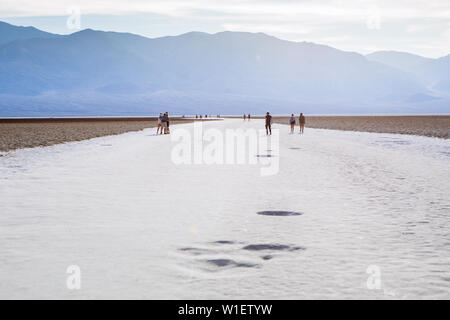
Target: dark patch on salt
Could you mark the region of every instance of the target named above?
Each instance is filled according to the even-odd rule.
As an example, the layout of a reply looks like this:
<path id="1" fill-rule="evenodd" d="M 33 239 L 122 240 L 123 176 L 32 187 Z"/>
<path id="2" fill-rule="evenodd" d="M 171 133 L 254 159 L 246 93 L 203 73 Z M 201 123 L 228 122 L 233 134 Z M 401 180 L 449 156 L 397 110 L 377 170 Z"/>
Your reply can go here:
<path id="1" fill-rule="evenodd" d="M 389 146 L 390 144 L 405 145 L 410 145 L 411 143 L 411 142 L 404 140 L 379 140 L 375 142 L 378 143 L 380 143 L 385 146 Z"/>
<path id="2" fill-rule="evenodd" d="M 271 255 L 267 255 L 260 257 L 264 260 L 269 260 L 273 258 L 273 256 Z"/>
<path id="3" fill-rule="evenodd" d="M 256 265 L 258 264 L 244 263 L 236 263 L 236 267 L 241 267 L 250 268 L 258 266 Z"/>
<path id="4" fill-rule="evenodd" d="M 188 247 L 183 248 L 177 249 L 180 251 L 187 252 L 194 255 L 198 255 L 209 252 L 210 250 L 198 248 Z"/>
<path id="5" fill-rule="evenodd" d="M 251 244 L 241 248 L 245 250 L 256 251 L 272 250 L 275 251 L 292 251 L 305 250 L 305 248 L 300 246 L 294 246 L 279 244 Z"/>
<path id="6" fill-rule="evenodd" d="M 287 149 L 294 150 L 301 150 L 301 148 L 297 147 L 291 147 Z"/>
<path id="7" fill-rule="evenodd" d="M 275 156 L 268 154 L 266 155 L 256 155 L 256 157 L 261 157 L 268 158 L 275 157 Z"/>
<path id="8" fill-rule="evenodd" d="M 255 264 L 245 263 L 238 263 L 232 260 L 228 259 L 209 259 L 211 260 L 206 260 L 207 263 L 212 264 L 218 267 L 224 267 L 228 266 L 237 267 L 244 267 L 248 268 L 257 266 Z"/>
<path id="9" fill-rule="evenodd" d="M 210 259 L 212 260 L 207 260 L 208 263 L 213 264 L 219 267 L 222 267 L 231 265 L 235 264 L 235 262 L 231 260 L 227 259 Z"/>
<path id="10" fill-rule="evenodd" d="M 225 240 L 217 240 L 219 241 L 215 241 L 212 243 L 223 244 L 234 244 L 234 243 L 233 241 Z"/>
<path id="11" fill-rule="evenodd" d="M 304 214 L 300 212 L 286 211 L 260 211 L 256 213 L 260 215 L 275 216 L 296 216 Z"/>
<path id="12" fill-rule="evenodd" d="M 268 250 L 287 250 L 291 247 L 287 245 L 271 244 L 252 244 L 244 247 L 242 248 L 245 250 L 255 251 Z"/>
<path id="13" fill-rule="evenodd" d="M 292 247 L 288 250 L 291 251 L 305 250 L 306 248 L 299 246 L 294 246 L 296 247 Z"/>

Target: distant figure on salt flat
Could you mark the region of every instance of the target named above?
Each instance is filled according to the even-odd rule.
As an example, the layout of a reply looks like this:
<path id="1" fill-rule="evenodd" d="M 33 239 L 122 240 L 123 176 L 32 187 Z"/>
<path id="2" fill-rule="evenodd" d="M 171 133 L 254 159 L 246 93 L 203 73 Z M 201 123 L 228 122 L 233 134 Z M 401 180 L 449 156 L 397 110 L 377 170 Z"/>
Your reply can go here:
<path id="1" fill-rule="evenodd" d="M 167 118 L 165 114 L 166 113 L 162 114 L 161 119 L 161 132 L 159 133 L 164 134 L 162 133 L 166 134 L 167 128 Z"/>
<path id="2" fill-rule="evenodd" d="M 248 115 L 248 121 L 250 121 L 250 117 L 251 117 L 249 113 Z"/>
<path id="3" fill-rule="evenodd" d="M 162 124 L 162 113 L 160 113 L 158 118 L 157 129 L 157 134 L 161 133 L 162 135 L 162 129 L 163 131 Z"/>
<path id="4" fill-rule="evenodd" d="M 291 114 L 291 116 L 289 120 L 290 125 L 291 129 L 291 134 L 293 134 L 294 133 L 295 121 L 296 123 L 294 114 Z"/>
<path id="5" fill-rule="evenodd" d="M 271 131 L 272 117 L 269 112 L 267 112 L 265 118 L 265 122 L 266 134 L 268 135 L 270 134 L 271 136 L 272 132 Z"/>
<path id="6" fill-rule="evenodd" d="M 300 113 L 299 119 L 300 133 L 304 133 L 304 127 L 306 120 L 304 115 L 302 114 L 304 113 Z"/>
<path id="7" fill-rule="evenodd" d="M 165 114 L 165 115 L 167 119 L 167 134 L 170 134 L 169 125 L 169 119 L 170 121 L 169 116 L 167 111 Z"/>
<path id="8" fill-rule="evenodd" d="M 246 114 L 244 114 L 243 116 L 244 122 L 246 119 Z"/>
<path id="9" fill-rule="evenodd" d="M 162 131 L 166 134 L 170 133 L 169 128 L 169 119 L 168 114 L 167 112 L 163 114 L 161 119 L 162 123 Z"/>

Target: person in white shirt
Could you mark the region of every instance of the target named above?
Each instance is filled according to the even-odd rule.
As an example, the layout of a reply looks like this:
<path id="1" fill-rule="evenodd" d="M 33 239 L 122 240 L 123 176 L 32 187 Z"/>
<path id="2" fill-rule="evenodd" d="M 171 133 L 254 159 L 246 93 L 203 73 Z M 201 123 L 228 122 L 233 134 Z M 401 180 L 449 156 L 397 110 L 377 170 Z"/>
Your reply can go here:
<path id="1" fill-rule="evenodd" d="M 161 130 L 161 135 L 162 133 L 162 114 L 161 112 L 158 118 L 157 131 L 157 135 Z"/>

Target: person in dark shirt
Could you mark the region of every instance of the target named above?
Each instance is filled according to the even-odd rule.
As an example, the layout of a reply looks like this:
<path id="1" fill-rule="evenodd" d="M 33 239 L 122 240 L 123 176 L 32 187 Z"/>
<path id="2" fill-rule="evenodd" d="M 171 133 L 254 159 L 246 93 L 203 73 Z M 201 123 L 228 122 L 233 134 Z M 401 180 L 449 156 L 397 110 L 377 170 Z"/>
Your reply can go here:
<path id="1" fill-rule="evenodd" d="M 271 131 L 272 117 L 269 112 L 267 112 L 265 118 L 265 122 L 266 134 L 268 135 L 270 134 L 271 136 L 272 132 Z"/>
<path id="2" fill-rule="evenodd" d="M 161 116 L 161 120 L 162 128 L 161 133 L 162 133 L 166 134 L 167 130 L 167 118 L 165 113 Z"/>
<path id="3" fill-rule="evenodd" d="M 167 111 L 166 113 L 164 113 L 161 120 L 162 120 L 162 125 L 163 123 L 162 127 L 163 127 L 164 134 L 168 134 L 169 132 L 169 119 Z"/>
<path id="4" fill-rule="evenodd" d="M 291 114 L 290 121 L 289 119 L 291 130 L 290 134 L 291 133 L 292 134 L 294 133 L 295 119 L 294 114 Z"/>
<path id="5" fill-rule="evenodd" d="M 167 121 L 167 133 L 170 133 L 169 124 L 170 118 L 169 120 L 168 112 L 165 113 L 165 114 Z"/>

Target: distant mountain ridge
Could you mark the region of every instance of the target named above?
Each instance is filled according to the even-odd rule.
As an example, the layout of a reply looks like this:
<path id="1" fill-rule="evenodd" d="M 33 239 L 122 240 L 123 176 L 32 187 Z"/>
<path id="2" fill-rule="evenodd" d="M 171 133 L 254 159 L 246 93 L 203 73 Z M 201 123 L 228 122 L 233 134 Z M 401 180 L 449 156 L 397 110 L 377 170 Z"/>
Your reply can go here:
<path id="1" fill-rule="evenodd" d="M 260 113 L 270 108 L 274 113 L 290 112 L 294 106 L 303 106 L 304 110 L 317 113 L 326 112 L 386 112 L 391 108 L 393 112 L 418 111 L 422 108 L 430 108 L 427 101 L 434 101 L 432 107 L 439 111 L 444 103 L 435 97 L 437 91 L 430 90 L 434 85 L 446 95 L 448 74 L 440 73 L 442 66 L 448 70 L 448 59 L 436 60 L 413 56 L 395 65 L 397 55 L 375 53 L 367 56 L 313 43 L 285 41 L 262 33 L 222 32 L 211 34 L 196 32 L 152 39 L 128 33 L 106 32 L 87 29 L 68 35 L 55 35 L 32 28 L 17 27 L 0 23 L 0 115 L 23 114 L 146 114 L 166 110 L 179 113 L 213 113 L 230 114 L 250 111 Z M 409 71 L 415 60 L 421 67 L 415 72 Z"/>
<path id="2" fill-rule="evenodd" d="M 369 60 L 379 62 L 401 70 L 407 72 L 412 73 L 422 80 L 427 87 L 434 90 L 446 93 L 450 92 L 450 55 L 449 55 L 435 59 L 427 58 L 403 52 L 391 51 L 380 51 L 365 55 Z"/>
<path id="3" fill-rule="evenodd" d="M 33 27 L 14 26 L 10 24 L 0 21 L 0 46 L 12 41 L 21 40 L 25 40 L 35 38 L 52 38 L 59 37 L 59 35 L 54 34 L 42 31 Z"/>
<path id="4" fill-rule="evenodd" d="M 367 55 L 366 56 L 370 61 L 374 61 L 382 63 L 392 67 L 397 68 L 404 71 L 409 72 L 421 65 L 425 64 L 434 60 L 435 59 L 427 58 L 421 56 L 404 52 L 394 51 L 378 51 Z"/>

